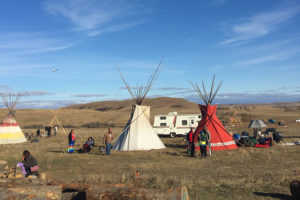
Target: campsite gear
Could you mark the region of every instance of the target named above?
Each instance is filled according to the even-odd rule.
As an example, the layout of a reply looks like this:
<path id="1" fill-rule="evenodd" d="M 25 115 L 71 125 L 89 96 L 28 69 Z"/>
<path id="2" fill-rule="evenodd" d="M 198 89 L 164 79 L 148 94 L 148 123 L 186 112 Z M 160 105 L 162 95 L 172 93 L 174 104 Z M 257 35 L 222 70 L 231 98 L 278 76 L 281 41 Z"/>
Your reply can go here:
<path id="1" fill-rule="evenodd" d="M 276 124 L 276 120 L 274 119 L 268 119 L 268 124 Z"/>
<path id="2" fill-rule="evenodd" d="M 234 141 L 235 140 L 237 141 L 240 140 L 241 138 L 240 134 L 233 134 Z"/>
<path id="3" fill-rule="evenodd" d="M 120 71 L 120 75 L 125 85 L 136 104 L 132 106 L 131 116 L 122 132 L 118 138 L 117 138 L 116 142 L 113 147 L 113 150 L 126 151 L 142 150 L 159 149 L 164 149 L 165 146 L 159 137 L 154 130 L 150 123 L 150 106 L 143 106 L 141 105 L 144 99 L 148 93 L 152 86 L 159 73 L 162 60 L 161 60 L 158 66 L 151 76 L 147 83 L 146 87 L 140 86 L 135 88 L 131 88 L 122 75 Z"/>
<path id="4" fill-rule="evenodd" d="M 191 83 L 191 84 L 195 90 L 199 95 L 203 101 L 204 101 L 205 105 L 199 105 L 200 111 L 201 109 L 202 118 L 198 125 L 198 126 L 195 131 L 195 137 L 196 139 L 205 126 L 210 133 L 211 139 L 210 137 L 211 149 L 212 151 L 219 150 L 224 150 L 237 149 L 237 146 L 233 140 L 232 136 L 230 134 L 219 120 L 216 114 L 217 106 L 215 105 L 211 105 L 221 86 L 222 82 L 220 82 L 214 92 L 214 83 L 215 77 L 214 75 L 211 88 L 209 93 L 207 93 L 204 85 L 202 81 L 203 91 L 201 91 L 201 90 L 197 84 L 195 84 Z"/>
<path id="5" fill-rule="evenodd" d="M 22 174 L 25 175 L 26 175 L 26 171 L 23 163 L 22 162 L 18 162 L 16 166 L 16 167 L 20 167 L 21 169 Z"/>
<path id="6" fill-rule="evenodd" d="M 100 152 L 104 154 L 106 150 L 105 151 L 105 146 L 100 146 L 99 149 Z"/>
<path id="7" fill-rule="evenodd" d="M 260 128 L 267 127 L 267 126 L 263 120 L 255 119 L 257 120 L 252 120 L 249 124 L 248 128 L 259 129 Z"/>
<path id="8" fill-rule="evenodd" d="M 278 143 L 282 141 L 283 141 L 283 137 L 281 133 L 279 132 L 273 132 L 273 140 L 274 140 Z"/>
<path id="9" fill-rule="evenodd" d="M 249 133 L 245 131 L 243 131 L 241 135 L 244 136 L 249 136 Z"/>
<path id="10" fill-rule="evenodd" d="M 269 144 L 255 144 L 255 147 L 262 148 L 269 148 L 270 147 Z"/>
<path id="11" fill-rule="evenodd" d="M 27 141 L 24 134 L 20 128 L 17 122 L 14 117 L 15 113 L 14 108 L 15 110 L 15 106 L 19 103 L 21 97 L 20 95 L 10 94 L 4 94 L 3 96 L 2 94 L 3 101 L 7 108 L 8 112 L 8 113 L 0 125 L 0 144 L 5 144 L 22 143 Z"/>
<path id="12" fill-rule="evenodd" d="M 53 117 L 49 123 L 49 126 L 54 126 L 54 134 L 56 135 L 58 132 L 58 130 L 61 130 L 65 136 L 66 134 L 67 136 L 67 133 L 59 120 L 58 121 L 57 114 L 59 113 L 59 109 L 52 109 L 51 112 L 53 113 Z"/>

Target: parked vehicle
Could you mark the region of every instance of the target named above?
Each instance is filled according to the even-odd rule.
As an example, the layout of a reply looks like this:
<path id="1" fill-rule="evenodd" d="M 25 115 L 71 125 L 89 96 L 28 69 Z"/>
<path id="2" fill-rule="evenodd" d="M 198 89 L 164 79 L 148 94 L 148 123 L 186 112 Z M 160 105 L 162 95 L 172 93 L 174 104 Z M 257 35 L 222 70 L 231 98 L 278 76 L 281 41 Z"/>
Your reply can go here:
<path id="1" fill-rule="evenodd" d="M 163 114 L 155 115 L 153 128 L 159 136 L 168 136 L 173 137 L 181 135 L 181 136 L 186 135 L 189 131 L 191 127 L 197 128 L 198 124 L 198 123 L 201 119 L 201 115 L 197 114 L 179 114 L 176 112 L 171 112 L 167 114 Z"/>
<path id="2" fill-rule="evenodd" d="M 287 124 L 283 121 L 279 121 L 278 124 L 278 126 L 285 126 Z"/>
<path id="3" fill-rule="evenodd" d="M 300 122 L 300 118 L 295 120 L 296 124 L 298 122 Z"/>

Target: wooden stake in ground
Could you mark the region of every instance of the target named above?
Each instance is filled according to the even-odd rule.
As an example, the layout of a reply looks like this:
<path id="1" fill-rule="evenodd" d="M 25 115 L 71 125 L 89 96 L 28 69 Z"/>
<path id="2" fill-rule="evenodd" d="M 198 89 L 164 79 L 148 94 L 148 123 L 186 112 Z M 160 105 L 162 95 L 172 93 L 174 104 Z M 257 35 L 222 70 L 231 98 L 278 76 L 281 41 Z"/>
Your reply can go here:
<path id="1" fill-rule="evenodd" d="M 57 112 L 58 114 L 59 110 L 52 109 L 51 111 L 54 115 L 52 119 L 49 124 L 49 126 L 53 126 L 58 125 L 58 128 L 60 128 L 64 134 L 64 135 L 68 135 L 67 134 L 65 130 L 60 122 L 57 117 Z"/>

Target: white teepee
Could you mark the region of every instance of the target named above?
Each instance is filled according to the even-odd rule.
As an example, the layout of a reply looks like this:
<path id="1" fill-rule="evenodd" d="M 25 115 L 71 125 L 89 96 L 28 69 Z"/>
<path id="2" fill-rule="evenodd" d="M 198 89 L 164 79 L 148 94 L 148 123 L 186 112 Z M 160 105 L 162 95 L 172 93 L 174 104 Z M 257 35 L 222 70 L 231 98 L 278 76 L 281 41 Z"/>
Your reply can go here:
<path id="1" fill-rule="evenodd" d="M 125 80 L 120 71 L 121 77 L 134 101 L 136 102 L 136 105 L 133 105 L 131 115 L 125 127 L 113 146 L 113 150 L 126 151 L 142 150 L 161 149 L 165 148 L 165 146 L 153 129 L 150 123 L 150 106 L 143 106 L 141 105 L 144 99 L 151 88 L 155 79 L 157 78 L 162 60 L 161 61 L 157 68 L 151 76 L 146 86 L 146 87 L 141 86 L 137 87 L 133 90 Z"/>
<path id="2" fill-rule="evenodd" d="M 5 104 L 9 112 L 3 121 L 1 122 L 0 127 L 0 144 L 5 144 L 22 143 L 27 141 L 22 131 L 19 126 L 14 117 L 15 112 L 14 109 L 15 107 L 18 103 L 20 99 L 20 95 L 7 94 L 9 95 L 4 95 L 2 96 L 4 104 Z"/>

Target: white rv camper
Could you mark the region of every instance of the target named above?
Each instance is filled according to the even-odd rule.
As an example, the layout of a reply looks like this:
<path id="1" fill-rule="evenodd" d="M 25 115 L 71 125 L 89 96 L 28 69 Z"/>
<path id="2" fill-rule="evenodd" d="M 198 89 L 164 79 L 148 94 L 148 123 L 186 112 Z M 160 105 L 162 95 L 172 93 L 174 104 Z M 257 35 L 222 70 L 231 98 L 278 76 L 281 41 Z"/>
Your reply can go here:
<path id="1" fill-rule="evenodd" d="M 179 114 L 176 112 L 171 112 L 167 114 L 165 114 L 155 115 L 153 128 L 158 135 L 163 136 L 167 136 L 174 137 L 178 135 L 186 135 L 189 131 L 191 127 L 197 128 L 198 124 L 201 119 L 201 115 L 199 114 Z"/>

